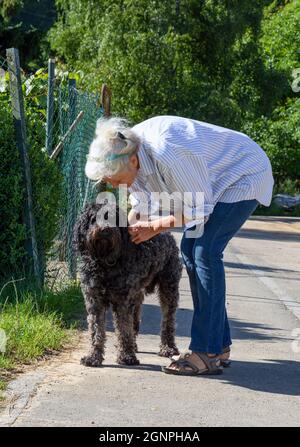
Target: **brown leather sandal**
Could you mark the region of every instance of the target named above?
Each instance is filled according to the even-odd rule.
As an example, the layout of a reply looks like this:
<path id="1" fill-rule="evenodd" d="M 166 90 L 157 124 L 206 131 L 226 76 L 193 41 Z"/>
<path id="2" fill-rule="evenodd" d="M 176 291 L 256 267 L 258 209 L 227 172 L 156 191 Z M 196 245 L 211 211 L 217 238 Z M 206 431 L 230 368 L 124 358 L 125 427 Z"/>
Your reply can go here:
<path id="1" fill-rule="evenodd" d="M 225 368 L 229 367 L 231 365 L 232 361 L 229 359 L 226 360 L 220 359 L 220 365 Z M 222 354 L 226 353 L 230 353 L 231 351 L 230 346 L 228 346 L 224 348 L 223 347 Z M 179 360 L 173 357 L 169 357 L 172 358 L 170 359 L 174 361 Z"/>
<path id="2" fill-rule="evenodd" d="M 162 367 L 162 371 L 168 374 L 181 375 L 189 376 L 200 375 L 217 375 L 222 374 L 223 370 L 220 366 L 220 360 L 217 355 L 213 357 L 208 357 L 206 353 L 193 351 L 204 363 L 206 365 L 206 369 L 199 369 L 194 363 L 189 360 L 191 353 L 189 352 L 185 352 L 180 355 L 178 359 L 171 358 L 172 362 L 168 367 Z M 169 368 L 175 364 L 179 366 L 179 370 L 177 369 Z M 191 370 L 187 370 L 186 367 L 193 369 Z"/>

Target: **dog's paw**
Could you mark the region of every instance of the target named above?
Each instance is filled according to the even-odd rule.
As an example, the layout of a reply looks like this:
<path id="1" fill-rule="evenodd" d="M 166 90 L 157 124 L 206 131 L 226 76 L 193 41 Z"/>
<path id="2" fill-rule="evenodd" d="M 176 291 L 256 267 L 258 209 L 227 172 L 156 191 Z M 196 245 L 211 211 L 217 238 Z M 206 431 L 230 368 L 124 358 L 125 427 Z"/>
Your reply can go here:
<path id="1" fill-rule="evenodd" d="M 80 363 L 83 365 L 90 367 L 100 367 L 102 364 L 103 359 L 101 357 L 93 355 L 90 355 L 82 357 Z"/>
<path id="2" fill-rule="evenodd" d="M 129 355 L 123 355 L 118 357 L 117 359 L 117 363 L 121 365 L 139 365 L 140 363 L 140 362 L 135 355 L 131 355 L 127 354 Z"/>
<path id="3" fill-rule="evenodd" d="M 158 354 L 159 356 L 166 357 L 170 357 L 174 355 L 179 355 L 180 353 L 176 345 L 172 346 L 165 345 L 161 346 L 160 345 L 160 350 Z"/>

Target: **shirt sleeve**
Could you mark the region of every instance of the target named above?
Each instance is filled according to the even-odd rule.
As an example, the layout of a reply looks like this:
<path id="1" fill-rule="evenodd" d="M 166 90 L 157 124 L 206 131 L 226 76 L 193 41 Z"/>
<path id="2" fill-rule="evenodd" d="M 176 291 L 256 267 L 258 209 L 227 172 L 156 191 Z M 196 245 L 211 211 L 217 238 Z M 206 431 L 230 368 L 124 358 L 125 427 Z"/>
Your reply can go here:
<path id="1" fill-rule="evenodd" d="M 170 190 L 180 192 L 183 199 L 183 213 L 186 222 L 185 225 L 187 229 L 199 223 L 205 223 L 208 219 L 214 208 L 212 188 L 205 159 L 200 155 L 181 155 L 174 153 L 172 164 L 168 166 L 164 165 L 162 168 L 162 174 L 167 185 Z"/>

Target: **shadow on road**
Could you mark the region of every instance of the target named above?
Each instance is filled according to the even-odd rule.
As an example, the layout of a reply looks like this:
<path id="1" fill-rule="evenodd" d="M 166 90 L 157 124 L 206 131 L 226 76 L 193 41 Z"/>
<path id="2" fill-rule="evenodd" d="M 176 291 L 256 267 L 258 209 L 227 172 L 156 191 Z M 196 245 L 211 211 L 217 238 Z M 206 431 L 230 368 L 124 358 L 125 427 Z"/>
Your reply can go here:
<path id="1" fill-rule="evenodd" d="M 233 339 L 240 340 L 250 339 L 251 340 L 264 340 L 273 341 L 287 339 L 286 337 L 275 336 L 272 332 L 275 331 L 280 331 L 280 329 L 271 326 L 234 319 L 230 319 L 230 326 Z M 140 334 L 147 335 L 159 335 L 160 331 L 161 313 L 159 305 L 145 304 L 144 303 L 142 311 L 142 320 L 140 328 Z M 177 325 L 176 330 L 176 336 L 190 338 L 190 330 L 192 322 L 193 312 L 192 310 L 184 308 L 178 308 L 176 316 L 176 321 Z M 114 330 L 111 312 L 108 311 L 106 327 L 108 331 L 114 331 Z"/>
<path id="2" fill-rule="evenodd" d="M 215 376 L 192 376 L 188 377 L 172 376 L 174 380 L 178 381 L 195 380 L 201 381 L 206 380 L 217 380 L 234 386 L 261 392 L 290 396 L 300 396 L 299 378 L 300 372 L 300 363 L 295 361 L 277 359 L 267 360 L 262 359 L 263 362 L 232 361 L 231 367 L 224 369 L 223 375 Z M 147 363 L 141 363 L 140 365 L 126 366 L 105 363 L 102 367 L 106 368 L 140 370 L 162 373 L 161 366 Z M 156 355 L 155 350 L 149 354 Z"/>
<path id="3" fill-rule="evenodd" d="M 264 240 L 272 240 L 280 242 L 300 242 L 300 234 L 295 232 L 280 231 L 276 231 L 252 229 L 241 229 L 234 237 L 241 238 L 257 239 Z"/>
<path id="4" fill-rule="evenodd" d="M 300 273 L 296 270 L 287 269 L 281 268 L 274 268 L 263 265 L 250 264 L 246 264 L 231 262 L 226 261 L 225 263 L 225 267 L 235 269 L 243 269 L 243 270 L 247 269 L 251 269 L 258 270 L 263 272 L 278 273 L 282 272 L 295 273 Z M 299 276 L 298 278 L 294 278 L 292 279 L 299 280 L 300 280 Z M 251 275 L 253 276 L 252 272 Z"/>
<path id="5" fill-rule="evenodd" d="M 300 362 L 281 359 L 264 360 L 263 358 L 258 361 L 236 361 L 233 359 L 232 366 L 224 370 L 224 372 L 221 376 L 217 376 L 175 377 L 174 375 L 174 380 L 221 380 L 225 383 L 238 387 L 258 391 L 289 396 L 300 396 L 300 390 L 299 382 L 300 372 Z M 288 340 L 287 338 L 274 335 L 274 331 L 280 331 L 281 329 L 266 325 L 235 319 L 230 319 L 230 323 L 233 341 L 246 339 L 256 341 L 266 340 L 274 343 L 279 340 Z M 161 314 L 159 306 L 150 304 L 143 304 L 142 320 L 140 334 L 147 335 L 159 336 Z M 179 308 L 177 312 L 177 323 L 176 336 L 187 338 L 186 349 L 188 348 L 193 313 L 191 309 Z M 141 370 L 162 373 L 160 365 L 148 363 L 141 363 L 140 365 L 124 366 L 107 362 L 102 366 L 106 368 Z M 139 354 L 147 354 L 157 357 L 159 341 L 155 339 L 151 351 L 144 352 L 138 338 Z M 107 317 L 107 331 L 114 331 L 111 312 L 109 311 Z M 161 364 L 165 364 L 165 359 L 162 358 Z"/>
<path id="6" fill-rule="evenodd" d="M 221 377 L 227 383 L 231 385 L 268 393 L 272 393 L 291 396 L 299 396 L 300 394 L 299 378 L 300 374 L 300 362 L 288 360 L 276 359 L 267 359 L 264 363 L 252 362 L 233 361 L 231 367 L 227 369 Z"/>

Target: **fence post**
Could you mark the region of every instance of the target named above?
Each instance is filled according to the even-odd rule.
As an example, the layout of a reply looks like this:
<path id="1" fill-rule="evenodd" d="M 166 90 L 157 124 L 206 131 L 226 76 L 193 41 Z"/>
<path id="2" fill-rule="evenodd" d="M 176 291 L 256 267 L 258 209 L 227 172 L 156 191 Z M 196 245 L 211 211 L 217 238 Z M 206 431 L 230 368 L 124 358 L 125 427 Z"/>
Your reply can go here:
<path id="1" fill-rule="evenodd" d="M 112 94 L 110 89 L 108 87 L 106 83 L 102 84 L 100 101 L 102 106 L 103 110 L 104 117 L 109 118 L 111 115 L 111 98 Z M 107 186 L 106 182 L 102 181 L 97 185 L 97 191 L 100 192 L 106 191 L 107 187 Z"/>
<path id="2" fill-rule="evenodd" d="M 55 71 L 55 59 L 48 59 L 48 82 L 47 105 L 47 111 L 46 134 L 46 149 L 50 157 L 52 152 L 53 134 L 53 124 L 54 102 L 54 93 Z"/>
<path id="3" fill-rule="evenodd" d="M 76 80 L 74 79 L 68 79 L 68 92 L 69 112 L 69 126 L 72 124 L 76 117 L 76 103 L 77 99 L 76 90 Z"/>
<path id="4" fill-rule="evenodd" d="M 42 282 L 42 270 L 37 245 L 35 223 L 33 211 L 31 173 L 30 164 L 27 151 L 26 142 L 26 130 L 24 106 L 22 92 L 21 75 L 18 49 L 11 48 L 6 50 L 9 74 L 9 79 L 12 107 L 18 149 L 21 157 L 25 190 L 25 201 L 24 212 L 25 222 L 28 238 L 26 242 L 26 250 L 33 262 L 33 272 L 39 286 Z"/>
<path id="5" fill-rule="evenodd" d="M 101 93 L 101 102 L 104 112 L 104 116 L 108 118 L 111 114 L 111 91 L 108 87 L 107 84 L 103 84 L 102 86 Z"/>
<path id="6" fill-rule="evenodd" d="M 71 206 L 72 208 L 70 213 L 74 219 L 72 227 L 74 227 L 77 214 L 78 210 L 77 194 L 80 194 L 80 189 L 78 183 L 78 162 L 77 158 L 73 158 L 71 162 L 71 182 L 69 186 L 69 193 L 71 198 Z M 76 80 L 68 78 L 68 91 L 69 113 L 69 127 L 73 123 L 76 117 L 77 96 L 76 91 Z M 73 251 L 72 242 L 72 232 L 68 236 L 68 248 L 69 270 L 70 277 L 73 279 L 76 279 L 77 269 L 77 258 Z"/>

